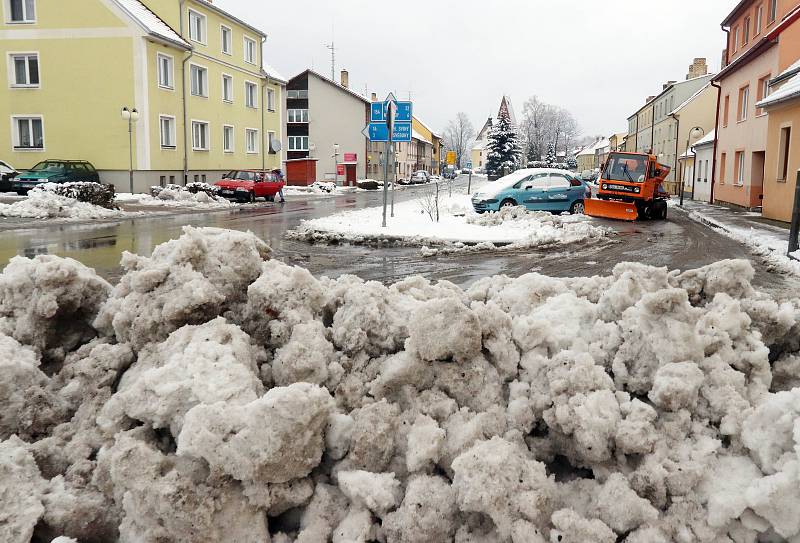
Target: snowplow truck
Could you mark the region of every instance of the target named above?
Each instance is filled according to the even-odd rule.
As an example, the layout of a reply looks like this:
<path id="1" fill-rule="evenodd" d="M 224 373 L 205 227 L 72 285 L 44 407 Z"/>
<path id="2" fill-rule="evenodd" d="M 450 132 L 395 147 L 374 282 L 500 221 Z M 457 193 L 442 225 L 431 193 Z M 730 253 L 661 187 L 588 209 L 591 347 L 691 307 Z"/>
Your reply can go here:
<path id="1" fill-rule="evenodd" d="M 667 219 L 667 200 L 669 196 L 662 187 L 663 182 L 672 169 L 668 166 L 658 163 L 654 155 L 637 153 L 613 152 L 608 157 L 597 183 L 598 187 L 597 194 L 585 201 L 585 214 L 594 217 L 633 221 L 640 219 Z"/>

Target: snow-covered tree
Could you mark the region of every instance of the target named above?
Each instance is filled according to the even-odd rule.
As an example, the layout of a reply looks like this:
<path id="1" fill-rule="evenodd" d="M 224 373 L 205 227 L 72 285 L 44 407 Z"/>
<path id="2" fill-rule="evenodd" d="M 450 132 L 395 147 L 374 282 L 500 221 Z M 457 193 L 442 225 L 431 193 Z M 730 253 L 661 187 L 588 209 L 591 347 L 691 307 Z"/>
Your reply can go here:
<path id="1" fill-rule="evenodd" d="M 552 167 L 552 165 L 556 163 L 557 157 L 556 155 L 555 144 L 551 142 L 548 146 L 548 151 L 547 155 L 546 160 L 548 167 Z"/>
<path id="2" fill-rule="evenodd" d="M 486 164 L 487 171 L 491 172 L 500 173 L 505 169 L 512 171 L 515 169 L 522 156 L 522 149 L 516 127 L 513 125 L 507 112 L 501 111 L 496 123 L 492 127 L 488 135 L 487 148 L 488 152 Z"/>

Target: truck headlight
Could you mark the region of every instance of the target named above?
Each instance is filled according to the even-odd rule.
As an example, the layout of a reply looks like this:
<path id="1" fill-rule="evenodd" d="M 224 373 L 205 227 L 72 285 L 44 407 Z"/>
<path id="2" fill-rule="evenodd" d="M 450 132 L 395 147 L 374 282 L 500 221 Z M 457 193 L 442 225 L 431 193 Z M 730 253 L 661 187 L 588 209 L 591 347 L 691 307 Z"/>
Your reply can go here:
<path id="1" fill-rule="evenodd" d="M 641 189 L 639 187 L 635 187 L 634 189 L 634 193 L 636 193 L 636 194 L 640 193 Z"/>
<path id="2" fill-rule="evenodd" d="M 602 187 L 600 187 L 604 190 L 607 190 L 608 187 L 607 184 L 602 184 Z"/>

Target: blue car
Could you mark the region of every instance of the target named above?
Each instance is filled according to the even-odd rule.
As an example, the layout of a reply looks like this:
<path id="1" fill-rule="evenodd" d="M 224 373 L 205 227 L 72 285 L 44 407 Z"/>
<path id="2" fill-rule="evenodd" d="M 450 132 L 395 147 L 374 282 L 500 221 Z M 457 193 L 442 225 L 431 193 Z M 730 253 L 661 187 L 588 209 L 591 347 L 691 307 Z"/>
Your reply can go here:
<path id="1" fill-rule="evenodd" d="M 472 196 L 473 208 L 479 213 L 494 211 L 499 211 L 501 207 L 523 206 L 532 211 L 569 212 L 575 214 L 582 214 L 584 210 L 584 200 L 592 195 L 588 184 L 565 170 L 551 169 L 523 169 L 490 183 Z"/>

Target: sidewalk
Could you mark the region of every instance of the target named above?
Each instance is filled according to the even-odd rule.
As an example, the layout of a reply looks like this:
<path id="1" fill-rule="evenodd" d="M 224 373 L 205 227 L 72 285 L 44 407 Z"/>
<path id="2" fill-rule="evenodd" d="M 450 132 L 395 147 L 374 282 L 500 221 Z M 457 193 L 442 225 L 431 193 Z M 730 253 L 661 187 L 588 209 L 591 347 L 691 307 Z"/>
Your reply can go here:
<path id="1" fill-rule="evenodd" d="M 719 230 L 726 235 L 748 246 L 758 255 L 783 270 L 800 275 L 800 254 L 795 253 L 791 258 L 787 256 L 789 231 L 789 225 L 763 218 L 760 213 L 734 209 L 725 206 L 714 205 L 685 199 L 683 209 L 677 204 L 677 200 L 673 199 L 670 206 L 672 210 L 681 211 L 688 214 L 689 218 L 706 225 Z"/>

